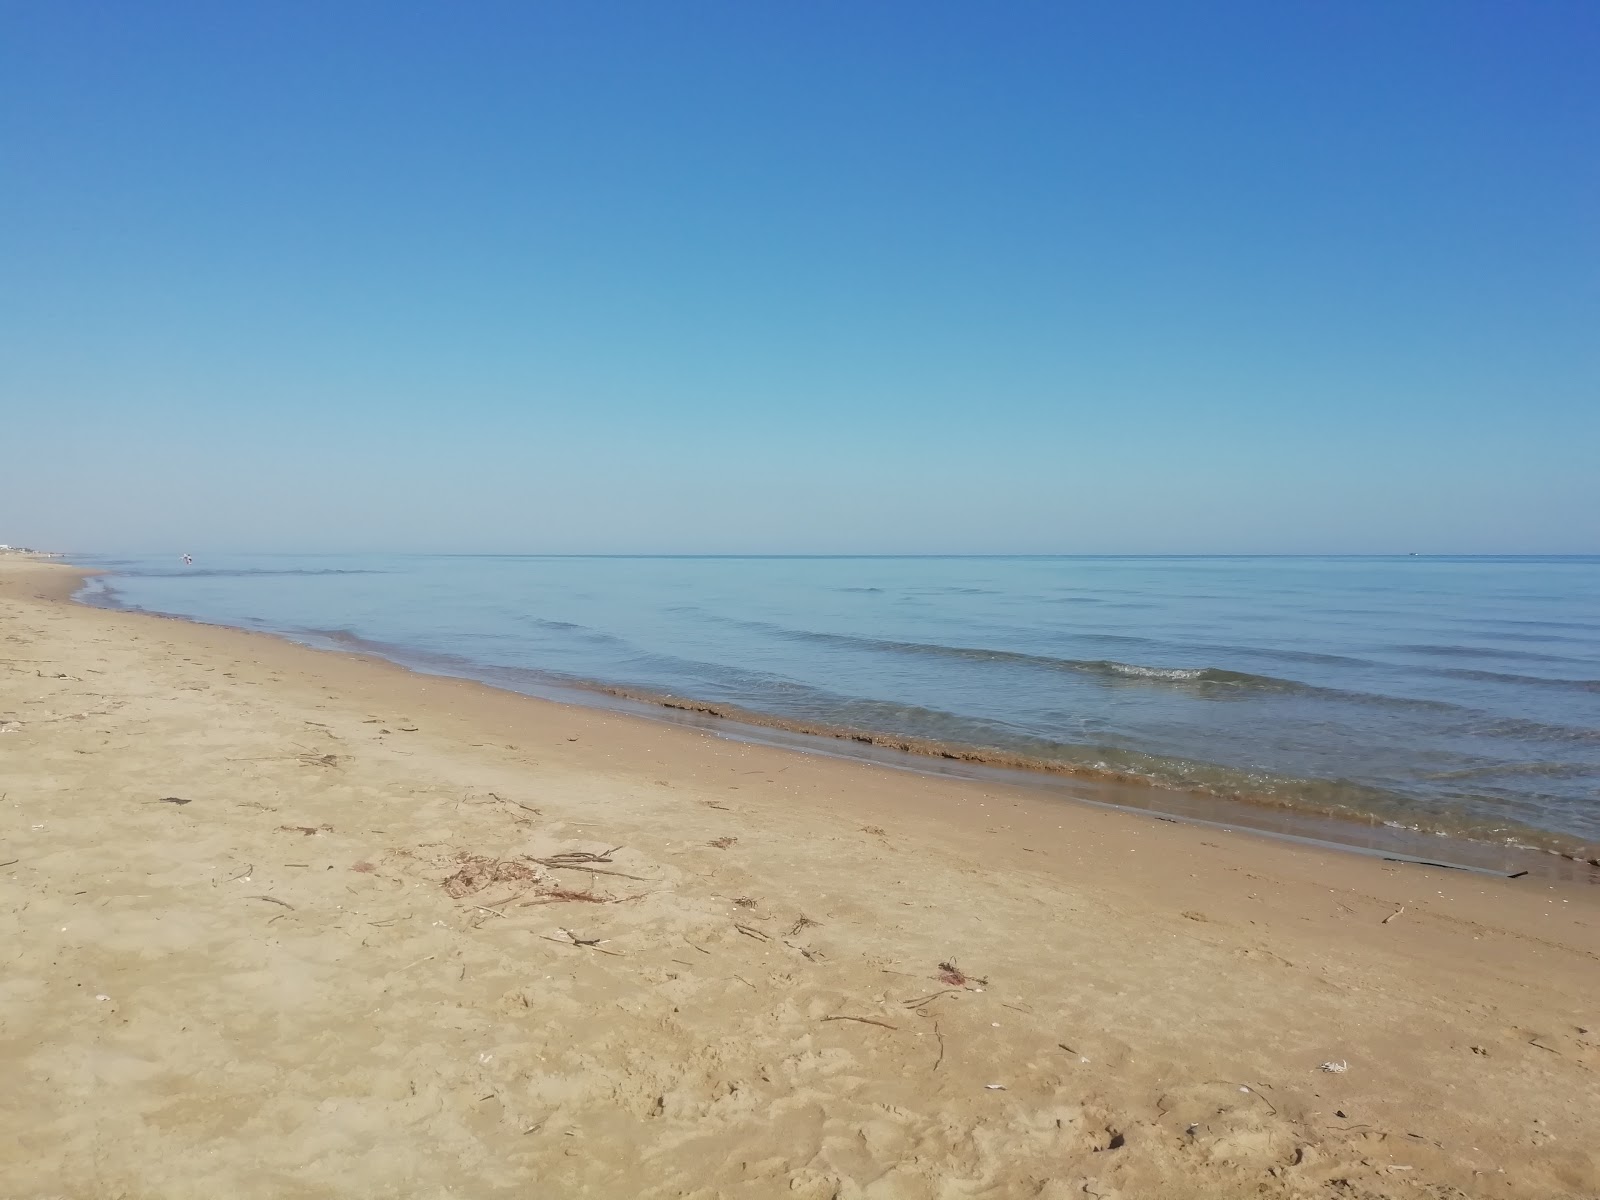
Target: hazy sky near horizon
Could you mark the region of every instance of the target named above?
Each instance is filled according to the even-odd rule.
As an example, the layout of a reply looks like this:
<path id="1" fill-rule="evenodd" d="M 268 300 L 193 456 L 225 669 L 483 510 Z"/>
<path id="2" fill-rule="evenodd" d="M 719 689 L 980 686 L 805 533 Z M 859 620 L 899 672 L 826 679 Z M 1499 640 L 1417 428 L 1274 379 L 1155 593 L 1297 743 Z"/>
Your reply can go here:
<path id="1" fill-rule="evenodd" d="M 819 3 L 123 4 L 11 1 L 0 16 L 0 540 L 80 550 L 427 550 L 583 552 L 1600 552 L 1600 6 L 1593 3 Z"/>

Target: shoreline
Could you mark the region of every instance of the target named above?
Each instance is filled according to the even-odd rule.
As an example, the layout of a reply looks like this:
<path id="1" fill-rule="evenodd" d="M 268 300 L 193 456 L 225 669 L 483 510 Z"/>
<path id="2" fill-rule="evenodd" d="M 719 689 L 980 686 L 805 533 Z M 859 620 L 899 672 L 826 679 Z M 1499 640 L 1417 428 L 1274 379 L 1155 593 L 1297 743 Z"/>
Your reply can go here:
<path id="1" fill-rule="evenodd" d="M 722 736 L 915 772 L 1031 788 L 1056 800 L 1092 804 L 1365 854 L 1509 876 L 1523 873 L 1600 884 L 1600 845 L 1568 834 L 1516 825 L 1503 837 L 1480 837 L 1435 818 L 1407 824 L 1404 813 L 1367 813 L 1264 792 L 1234 793 L 1197 783 L 1171 783 L 1134 772 L 985 747 L 781 716 L 725 704 L 598 681 L 546 677 L 536 670 L 467 663 L 368 640 L 345 631 L 253 629 L 201 620 L 190 616 L 80 599 L 81 585 L 69 597 L 88 607 L 205 625 L 278 639 L 319 652 L 366 656 L 419 674 L 467 680 L 488 688 L 560 704 L 572 704 L 711 731 Z M 87 579 L 110 572 L 65 563 Z M 1314 787 L 1319 781 L 1291 781 Z"/>
<path id="2" fill-rule="evenodd" d="M 0 812 L 7 817 L 0 900 L 15 926 L 0 1007 L 0 1169 L 16 1196 L 514 1196 L 533 1184 L 558 1195 L 668 1197 L 1018 1195 L 1206 1200 L 1485 1195 L 1541 1200 L 1600 1192 L 1600 1053 L 1592 984 L 1600 964 L 1600 892 L 1575 882 L 1473 875 L 1051 799 L 1037 789 L 901 771 L 523 695 L 258 633 L 73 604 L 70 567 L 0 562 Z"/>

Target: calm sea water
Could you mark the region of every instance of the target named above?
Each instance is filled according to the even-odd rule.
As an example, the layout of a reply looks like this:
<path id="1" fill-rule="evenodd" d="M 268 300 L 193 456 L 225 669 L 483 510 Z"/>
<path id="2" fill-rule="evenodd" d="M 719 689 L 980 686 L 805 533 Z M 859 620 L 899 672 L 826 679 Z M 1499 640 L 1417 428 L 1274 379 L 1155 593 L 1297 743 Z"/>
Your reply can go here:
<path id="1" fill-rule="evenodd" d="M 535 691 L 550 685 L 595 683 L 728 705 L 803 725 L 847 726 L 1118 772 L 1243 800 L 1592 855 L 1600 842 L 1600 558 L 698 558 L 381 556 L 205 558 L 78 558 L 107 570 L 85 598 L 379 652 L 404 663 Z"/>

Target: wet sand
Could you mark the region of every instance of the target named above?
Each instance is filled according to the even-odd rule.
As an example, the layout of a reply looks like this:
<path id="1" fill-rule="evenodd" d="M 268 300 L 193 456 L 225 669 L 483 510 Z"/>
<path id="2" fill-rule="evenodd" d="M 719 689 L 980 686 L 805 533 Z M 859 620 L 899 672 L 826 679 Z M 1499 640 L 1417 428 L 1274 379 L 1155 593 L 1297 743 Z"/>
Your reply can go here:
<path id="1" fill-rule="evenodd" d="M 10 922 L 0 1000 L 4 1196 L 500 1196 L 889 1197 L 1582 1196 L 1600 1190 L 1600 890 L 1545 878 L 1509 880 L 1378 860 L 1064 802 L 997 782 L 926 777 L 528 697 L 243 632 L 67 604 L 80 573 L 59 564 L 0 558 L 0 903 Z"/>

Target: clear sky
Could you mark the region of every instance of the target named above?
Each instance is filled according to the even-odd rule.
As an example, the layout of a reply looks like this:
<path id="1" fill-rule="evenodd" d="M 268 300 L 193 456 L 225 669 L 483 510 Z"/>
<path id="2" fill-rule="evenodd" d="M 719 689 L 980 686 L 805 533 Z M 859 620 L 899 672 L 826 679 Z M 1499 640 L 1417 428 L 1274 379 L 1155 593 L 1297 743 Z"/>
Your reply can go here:
<path id="1" fill-rule="evenodd" d="M 1531 2 L 915 3 L 145 3 L 3 0 L 0 35 L 0 539 L 71 549 L 807 552 L 1600 552 L 1600 4 Z"/>

